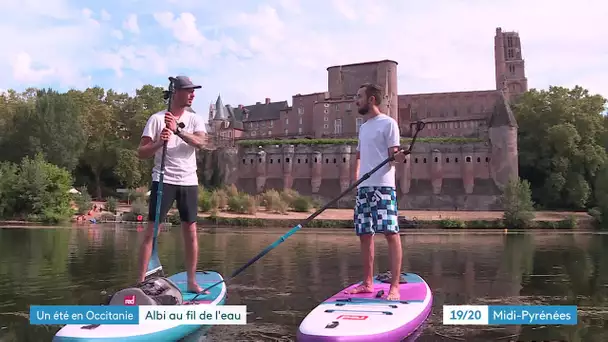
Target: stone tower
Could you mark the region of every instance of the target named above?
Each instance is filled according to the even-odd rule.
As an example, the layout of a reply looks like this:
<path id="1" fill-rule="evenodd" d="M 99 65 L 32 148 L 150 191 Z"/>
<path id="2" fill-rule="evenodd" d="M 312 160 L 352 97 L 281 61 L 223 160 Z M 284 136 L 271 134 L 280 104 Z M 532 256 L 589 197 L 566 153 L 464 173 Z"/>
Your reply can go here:
<path id="1" fill-rule="evenodd" d="M 223 103 L 220 95 L 218 95 L 215 105 L 216 106 L 210 105 L 209 118 L 209 126 L 212 127 L 213 132 L 219 133 L 221 129 L 225 127 L 229 120 L 228 113 L 226 108 Z"/>
<path id="2" fill-rule="evenodd" d="M 507 96 L 504 92 L 500 92 L 500 96 L 496 103 L 488 124 L 488 129 L 490 148 L 490 174 L 496 185 L 502 190 L 507 183 L 512 178 L 518 178 L 518 141 L 517 143 L 518 127 L 509 103 Z"/>
<path id="3" fill-rule="evenodd" d="M 382 60 L 379 61 L 333 66 L 327 68 L 328 74 L 328 91 L 330 99 L 344 99 L 355 95 L 362 84 L 368 82 L 377 84 L 383 88 L 384 97 L 380 106 L 380 110 L 398 121 L 398 109 L 397 62 L 392 60 Z"/>
<path id="4" fill-rule="evenodd" d="M 525 71 L 525 64 L 522 53 L 521 41 L 518 32 L 503 32 L 501 28 L 497 28 L 495 38 L 495 61 L 496 83 L 496 89 L 504 91 L 510 100 L 528 90 L 528 84 Z"/>

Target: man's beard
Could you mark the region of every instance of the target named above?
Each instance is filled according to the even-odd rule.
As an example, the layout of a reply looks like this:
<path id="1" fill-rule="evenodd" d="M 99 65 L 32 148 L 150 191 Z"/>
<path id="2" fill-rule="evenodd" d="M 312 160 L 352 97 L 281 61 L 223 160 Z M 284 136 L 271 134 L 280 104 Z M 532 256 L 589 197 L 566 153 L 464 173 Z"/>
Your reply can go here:
<path id="1" fill-rule="evenodd" d="M 358 111 L 359 114 L 364 115 L 368 113 L 369 111 L 369 105 L 365 105 L 365 106 L 359 108 Z"/>

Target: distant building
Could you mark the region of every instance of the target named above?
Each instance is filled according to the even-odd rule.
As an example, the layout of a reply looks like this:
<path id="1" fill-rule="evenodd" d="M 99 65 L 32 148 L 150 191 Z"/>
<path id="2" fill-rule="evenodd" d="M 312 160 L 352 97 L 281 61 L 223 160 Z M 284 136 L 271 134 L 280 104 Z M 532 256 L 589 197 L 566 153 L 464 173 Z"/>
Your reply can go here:
<path id="1" fill-rule="evenodd" d="M 285 101 L 271 102 L 269 98 L 254 105 L 233 107 L 222 103 L 221 96 L 210 110 L 209 121 L 210 131 L 223 140 L 233 142 L 237 139 L 281 139 L 302 137 L 321 138 L 356 137 L 364 118 L 355 111 L 354 96 L 362 83 L 371 82 L 382 85 L 385 95 L 380 109 L 398 121 L 403 137 L 411 136 L 413 124 L 421 119 L 428 124 L 419 137 L 465 137 L 474 139 L 419 141 L 411 155 L 397 169 L 398 191 L 401 195 L 399 205 L 401 209 L 490 210 L 501 208 L 500 196 L 508 180 L 518 175 L 517 123 L 511 110 L 510 100 L 528 90 L 520 38 L 516 32 L 504 32 L 497 27 L 495 41 L 496 89 L 492 90 L 398 95 L 397 82 L 397 62 L 389 60 L 328 67 L 328 91 L 304 95 L 299 94 L 292 96 L 292 107 Z M 257 146 L 239 148 L 239 163 L 231 166 L 233 183 L 240 189 L 249 193 L 259 193 L 265 190 L 292 188 L 303 194 L 316 196 L 321 199 L 331 199 L 355 181 L 355 148 L 347 144 L 331 146 L 263 144 L 262 150 Z M 352 206 L 352 200 L 345 198 L 347 206 Z"/>
<path id="2" fill-rule="evenodd" d="M 309 94 L 297 94 L 292 96 L 292 107 L 285 101 L 271 102 L 270 97 L 253 105 L 233 107 L 222 103 L 219 95 L 215 105 L 210 105 L 209 118 L 210 132 L 223 137 L 255 139 L 310 137 L 355 137 L 364 119 L 355 111 L 354 96 L 360 85 L 365 82 L 374 82 L 384 87 L 385 93 L 382 109 L 398 121 L 404 136 L 411 135 L 410 122 L 423 119 L 431 124 L 422 134 L 426 136 L 470 136 L 479 134 L 486 129 L 484 123 L 491 113 L 501 91 L 505 92 L 508 99 L 527 91 L 528 87 L 519 34 L 515 32 L 504 32 L 497 27 L 495 39 L 495 67 L 496 89 L 492 90 L 397 95 L 397 62 L 388 60 L 328 67 L 328 91 Z"/>

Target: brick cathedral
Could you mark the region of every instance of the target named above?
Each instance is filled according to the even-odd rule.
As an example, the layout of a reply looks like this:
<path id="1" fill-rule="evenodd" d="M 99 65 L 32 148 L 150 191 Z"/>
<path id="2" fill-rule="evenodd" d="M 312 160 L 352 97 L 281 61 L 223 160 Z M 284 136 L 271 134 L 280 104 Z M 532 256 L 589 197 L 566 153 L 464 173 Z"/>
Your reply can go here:
<path id="1" fill-rule="evenodd" d="M 328 67 L 328 91 L 309 94 L 297 94 L 292 97 L 292 107 L 286 101 L 272 102 L 269 98 L 252 105 L 225 106 L 220 97 L 210 106 L 208 132 L 228 140 L 316 138 L 355 138 L 364 119 L 355 111 L 354 96 L 361 83 L 372 82 L 384 87 L 385 96 L 381 110 L 398 121 L 403 137 L 411 136 L 414 121 L 423 120 L 428 124 L 418 137 L 460 137 L 473 139 L 466 143 L 425 142 L 417 144 L 414 152 L 396 172 L 401 196 L 399 207 L 405 209 L 488 210 L 501 208 L 497 199 L 509 178 L 518 175 L 517 148 L 517 125 L 508 103 L 528 88 L 519 34 L 515 32 L 504 32 L 497 27 L 494 42 L 496 90 L 414 94 L 399 94 L 397 87 L 397 61 L 387 60 Z M 354 181 L 354 149 L 349 146 L 331 146 L 319 147 L 303 146 L 265 147 L 262 159 L 259 150 L 240 148 L 238 175 L 233 177 L 239 188 L 256 194 L 268 188 L 293 188 L 302 193 L 329 199 Z"/>

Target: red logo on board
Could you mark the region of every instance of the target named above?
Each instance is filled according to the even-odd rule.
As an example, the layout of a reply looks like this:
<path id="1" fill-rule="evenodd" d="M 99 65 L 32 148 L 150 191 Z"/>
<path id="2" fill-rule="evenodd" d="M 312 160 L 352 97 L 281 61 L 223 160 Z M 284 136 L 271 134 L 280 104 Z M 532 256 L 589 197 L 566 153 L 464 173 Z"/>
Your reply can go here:
<path id="1" fill-rule="evenodd" d="M 368 316 L 358 315 L 341 315 L 337 317 L 337 319 L 350 320 L 364 320 L 368 318 Z"/>
<path id="2" fill-rule="evenodd" d="M 125 296 L 124 299 L 124 305 L 135 305 L 136 297 L 135 295 L 130 295 L 132 296 Z"/>

